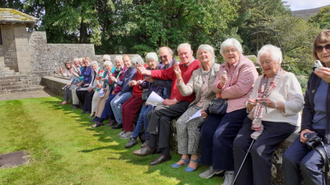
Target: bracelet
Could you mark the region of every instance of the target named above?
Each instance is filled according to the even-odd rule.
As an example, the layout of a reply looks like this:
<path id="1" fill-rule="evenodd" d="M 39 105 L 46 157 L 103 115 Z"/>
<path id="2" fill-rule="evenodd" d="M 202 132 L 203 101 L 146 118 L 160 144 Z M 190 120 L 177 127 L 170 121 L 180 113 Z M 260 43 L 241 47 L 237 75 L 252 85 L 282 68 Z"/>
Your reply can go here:
<path id="1" fill-rule="evenodd" d="M 278 102 L 274 101 L 275 109 L 277 109 L 277 103 Z"/>

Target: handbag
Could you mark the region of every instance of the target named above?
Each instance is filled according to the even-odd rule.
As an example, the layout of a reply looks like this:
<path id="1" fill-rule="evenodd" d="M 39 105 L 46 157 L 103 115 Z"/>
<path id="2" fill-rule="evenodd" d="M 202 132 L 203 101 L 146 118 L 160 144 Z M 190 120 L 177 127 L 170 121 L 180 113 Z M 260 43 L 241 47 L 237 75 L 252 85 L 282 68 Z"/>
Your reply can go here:
<path id="1" fill-rule="evenodd" d="M 227 99 L 223 99 L 219 98 L 220 99 L 213 99 L 210 104 L 208 108 L 208 112 L 214 114 L 220 115 L 224 115 L 226 113 L 227 107 L 228 106 Z"/>

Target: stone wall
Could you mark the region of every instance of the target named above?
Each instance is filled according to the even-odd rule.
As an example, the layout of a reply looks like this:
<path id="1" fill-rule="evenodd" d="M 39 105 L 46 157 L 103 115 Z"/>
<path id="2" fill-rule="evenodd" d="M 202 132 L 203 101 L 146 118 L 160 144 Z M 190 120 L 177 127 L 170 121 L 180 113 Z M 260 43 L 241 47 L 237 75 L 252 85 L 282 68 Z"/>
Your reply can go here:
<path id="1" fill-rule="evenodd" d="M 3 43 L 2 48 L 4 59 L 5 65 L 11 69 L 17 72 L 18 70 L 17 60 L 16 51 L 16 46 L 14 40 L 14 29 L 13 25 L 0 25 L 1 27 L 2 41 Z"/>
<path id="2" fill-rule="evenodd" d="M 64 63 L 67 59 L 71 61 L 75 58 L 89 57 L 93 62 L 93 60 L 98 61 L 101 66 L 103 62 L 102 59 L 102 55 L 95 55 L 94 46 L 93 44 L 47 44 L 46 32 L 38 31 L 34 31 L 28 35 L 29 44 L 30 48 L 31 68 L 32 80 L 34 84 L 39 84 L 43 76 L 52 76 L 58 73 L 58 70 L 60 66 L 64 69 Z M 116 55 L 110 55 L 112 62 Z M 130 54 L 131 57 L 137 54 Z"/>

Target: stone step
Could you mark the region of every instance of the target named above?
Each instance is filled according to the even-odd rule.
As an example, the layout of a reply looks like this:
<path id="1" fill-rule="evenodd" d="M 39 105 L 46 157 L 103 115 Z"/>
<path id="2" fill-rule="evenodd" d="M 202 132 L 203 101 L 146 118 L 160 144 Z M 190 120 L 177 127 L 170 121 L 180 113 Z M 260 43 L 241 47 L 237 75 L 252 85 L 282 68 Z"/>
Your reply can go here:
<path id="1" fill-rule="evenodd" d="M 15 75 L 15 72 L 12 70 L 8 71 L 0 71 L 0 76 L 4 76 Z"/>
<path id="2" fill-rule="evenodd" d="M 14 73 L 16 74 L 14 75 L 9 75 L 1 76 L 0 74 L 0 82 L 8 82 L 21 81 L 25 81 L 30 79 L 25 75 L 22 75 Z"/>
<path id="3" fill-rule="evenodd" d="M 0 89 L 0 94 L 6 94 L 18 92 L 36 91 L 44 90 L 44 86 L 36 85 L 31 86 L 22 88 L 14 89 Z"/>
<path id="4" fill-rule="evenodd" d="M 2 85 L 0 86 L 0 90 L 11 89 L 13 89 L 26 88 L 33 85 L 25 84 L 17 84 L 9 85 L 11 84 L 7 85 Z"/>
<path id="5" fill-rule="evenodd" d="M 4 81 L 0 81 L 0 87 L 14 85 L 29 84 L 33 84 L 29 81 L 31 80 L 25 79 L 21 80 L 11 81 L 8 80 Z"/>

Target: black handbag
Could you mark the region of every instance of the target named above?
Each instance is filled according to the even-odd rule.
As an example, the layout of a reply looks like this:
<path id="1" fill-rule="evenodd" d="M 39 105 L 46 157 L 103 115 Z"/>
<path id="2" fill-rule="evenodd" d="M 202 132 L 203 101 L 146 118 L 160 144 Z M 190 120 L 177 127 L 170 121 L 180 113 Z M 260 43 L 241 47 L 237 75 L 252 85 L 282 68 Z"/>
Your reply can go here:
<path id="1" fill-rule="evenodd" d="M 213 99 L 210 104 L 208 108 L 208 112 L 214 114 L 220 115 L 224 115 L 226 113 L 227 107 L 228 106 L 227 99 L 222 99 L 218 98 L 220 99 Z"/>

